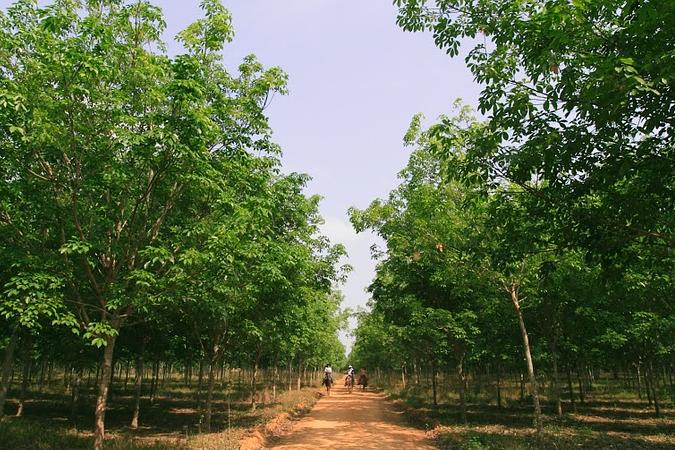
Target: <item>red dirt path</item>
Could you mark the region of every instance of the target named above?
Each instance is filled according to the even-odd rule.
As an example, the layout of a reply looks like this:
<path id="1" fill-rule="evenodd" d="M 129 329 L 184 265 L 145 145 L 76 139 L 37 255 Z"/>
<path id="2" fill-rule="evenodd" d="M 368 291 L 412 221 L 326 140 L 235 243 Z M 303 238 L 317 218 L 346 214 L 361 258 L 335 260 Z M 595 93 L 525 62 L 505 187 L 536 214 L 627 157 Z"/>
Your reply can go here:
<path id="1" fill-rule="evenodd" d="M 434 448 L 426 438 L 424 432 L 405 425 L 400 413 L 394 411 L 382 394 L 355 389 L 350 395 L 344 387 L 334 387 L 329 397 L 322 398 L 308 415 L 294 425 L 291 433 L 275 440 L 268 448 L 279 449 L 316 449 L 329 448 L 352 449 L 430 449 Z"/>

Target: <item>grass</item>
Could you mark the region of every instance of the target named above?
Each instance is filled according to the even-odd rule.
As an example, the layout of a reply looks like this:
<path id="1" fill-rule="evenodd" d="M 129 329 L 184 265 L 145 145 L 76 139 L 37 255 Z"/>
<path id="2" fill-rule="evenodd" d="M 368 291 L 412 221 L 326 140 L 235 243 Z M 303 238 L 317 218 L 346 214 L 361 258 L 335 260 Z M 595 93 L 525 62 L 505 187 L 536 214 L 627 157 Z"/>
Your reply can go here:
<path id="1" fill-rule="evenodd" d="M 460 423 L 460 413 L 454 393 L 447 391 L 443 392 L 438 407 L 431 406 L 429 392 L 419 386 L 404 390 L 392 385 L 386 390 L 404 412 L 411 425 L 426 429 L 433 435 L 439 448 L 472 450 L 503 449 L 507 450 L 544 448 L 549 449 L 626 449 L 669 450 L 675 448 L 675 410 L 672 403 L 663 397 L 661 415 L 658 419 L 646 400 L 640 400 L 635 393 L 626 391 L 614 380 L 603 379 L 598 381 L 592 393 L 588 395 L 583 405 L 577 401 L 575 410 L 568 401 L 563 404 L 564 417 L 559 420 L 554 414 L 553 406 L 545 395 L 542 399 L 545 429 L 545 439 L 540 447 L 536 442 L 530 400 L 520 401 L 517 385 L 503 391 L 503 407 L 498 409 L 488 391 L 473 397 L 467 409 L 468 425 Z"/>
<path id="2" fill-rule="evenodd" d="M 152 406 L 146 398 L 142 403 L 139 430 L 132 431 L 128 426 L 131 415 L 132 396 L 121 389 L 117 389 L 106 415 L 106 450 L 220 450 L 237 449 L 242 439 L 254 434 L 254 430 L 261 430 L 260 435 L 273 433 L 284 424 L 280 417 L 286 417 L 290 414 L 299 414 L 311 408 L 317 399 L 317 389 L 310 388 L 280 393 L 274 403 L 269 397 L 253 411 L 246 390 L 219 390 L 213 402 L 212 433 L 202 432 L 203 415 L 197 409 L 195 393 L 175 383 L 166 385 Z M 24 416 L 20 418 L 9 416 L 0 423 L 0 448 L 16 450 L 75 450 L 92 448 L 92 440 L 94 392 L 85 393 L 76 417 L 70 418 L 69 398 L 65 393 L 55 390 L 44 393 L 31 393 L 24 409 Z M 10 397 L 6 411 L 9 415 L 14 412 L 14 402 Z"/>

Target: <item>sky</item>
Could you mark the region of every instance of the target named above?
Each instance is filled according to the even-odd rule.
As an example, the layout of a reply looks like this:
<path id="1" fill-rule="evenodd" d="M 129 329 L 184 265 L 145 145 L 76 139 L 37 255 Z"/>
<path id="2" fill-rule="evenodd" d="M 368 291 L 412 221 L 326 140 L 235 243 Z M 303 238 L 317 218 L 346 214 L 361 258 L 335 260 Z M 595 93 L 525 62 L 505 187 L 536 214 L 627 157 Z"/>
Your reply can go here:
<path id="1" fill-rule="evenodd" d="M 405 166 L 411 149 L 403 147 L 402 138 L 414 114 L 423 113 L 429 123 L 441 114 L 450 112 L 453 101 L 458 97 L 471 105 L 476 105 L 479 91 L 461 57 L 451 58 L 434 46 L 432 36 L 422 33 L 406 33 L 396 25 L 396 8 L 391 0 L 222 0 L 233 16 L 235 39 L 224 51 L 225 65 L 235 68 L 246 55 L 254 53 L 265 66 L 279 66 L 289 75 L 289 95 L 275 97 L 267 111 L 274 131 L 274 140 L 283 148 L 283 163 L 285 172 L 302 172 L 313 176 L 306 193 L 322 195 L 320 209 L 325 221 L 322 230 L 333 241 L 346 245 L 353 271 L 342 289 L 345 299 L 342 306 L 354 309 L 365 304 L 369 296 L 365 290 L 374 276 L 375 263 L 370 259 L 370 245 L 382 242 L 370 233 L 356 235 L 349 222 L 347 212 L 349 207 L 365 208 L 375 199 L 385 197 L 398 184 L 397 173 Z M 151 0 L 163 9 L 167 24 L 165 37 L 170 54 L 181 50 L 174 40 L 176 33 L 201 16 L 198 0 Z M 348 335 L 340 337 L 348 347 L 352 344 Z M 0 7 L 6 8 L 12 1 L 0 0 Z"/>

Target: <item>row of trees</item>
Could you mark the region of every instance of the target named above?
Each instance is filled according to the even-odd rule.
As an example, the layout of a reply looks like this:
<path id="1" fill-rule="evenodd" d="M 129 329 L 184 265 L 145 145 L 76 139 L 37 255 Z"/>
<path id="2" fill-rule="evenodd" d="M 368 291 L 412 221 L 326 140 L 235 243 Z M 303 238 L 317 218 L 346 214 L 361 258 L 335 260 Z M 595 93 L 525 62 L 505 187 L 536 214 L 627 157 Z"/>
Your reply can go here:
<path id="1" fill-rule="evenodd" d="M 258 367 L 319 365 L 329 357 L 337 360 L 343 352 L 336 333 L 344 321 L 339 311 L 340 296 L 332 289 L 348 269 L 337 264 L 345 251 L 319 234 L 318 198 L 303 195 L 307 176 L 281 173 L 279 155 L 264 111 L 273 95 L 285 93 L 286 75 L 278 68 L 265 69 L 253 56 L 246 57 L 234 75 L 225 69 L 220 52 L 233 35 L 230 15 L 217 0 L 203 0 L 204 17 L 177 35 L 185 51 L 172 58 L 166 54 L 161 37 L 165 24 L 160 10 L 147 1 L 98 0 L 56 1 L 44 8 L 29 0 L 20 0 L 0 14 L 0 289 L 1 337 L 5 343 L 0 404 L 1 416 L 16 353 L 32 354 L 37 364 L 60 365 L 80 378 L 84 370 L 99 362 L 94 449 L 103 446 L 106 403 L 116 361 L 135 361 L 138 393 L 145 359 L 175 363 L 187 369 L 201 360 L 206 374 L 206 428 L 210 423 L 214 380 L 220 367 L 241 364 L 251 367 L 254 387 Z"/>
<path id="2" fill-rule="evenodd" d="M 590 2 L 544 1 L 399 1 L 399 25 L 407 31 L 430 30 L 437 45 L 453 56 L 459 54 L 461 37 L 475 45 L 467 51 L 466 63 L 482 87 L 479 105 L 487 120 L 477 121 L 465 107 L 423 131 L 420 116 L 414 119 L 405 141 L 415 147 L 398 188 L 385 200 L 377 200 L 364 210 L 352 210 L 352 221 L 357 231 L 372 229 L 386 241 L 372 286 L 372 312 L 360 316 L 353 356 L 364 364 L 393 367 L 423 364 L 432 367 L 454 364 L 463 421 L 466 417 L 465 386 L 468 367 L 489 367 L 498 375 L 515 369 L 523 361 L 529 377 L 537 430 L 541 436 L 542 424 L 537 372 L 544 369 L 550 376 L 556 412 L 561 416 L 560 375 L 567 371 L 571 391 L 571 372 L 584 373 L 589 368 L 632 372 L 659 414 L 659 387 L 666 372 L 671 391 L 675 335 L 675 251 L 675 144 L 673 136 L 675 74 L 672 49 L 675 8 L 671 2 L 642 2 L 607 0 Z"/>

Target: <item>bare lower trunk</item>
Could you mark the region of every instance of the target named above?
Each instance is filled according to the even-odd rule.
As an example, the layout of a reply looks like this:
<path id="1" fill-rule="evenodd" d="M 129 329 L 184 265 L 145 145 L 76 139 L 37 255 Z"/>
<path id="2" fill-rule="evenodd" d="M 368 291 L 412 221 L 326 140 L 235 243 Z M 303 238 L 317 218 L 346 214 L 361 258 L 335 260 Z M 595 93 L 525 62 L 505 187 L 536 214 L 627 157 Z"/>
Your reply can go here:
<path id="1" fill-rule="evenodd" d="M 278 369 L 276 364 L 275 363 L 273 374 L 273 402 L 276 403 L 277 395 L 277 385 Z"/>
<path id="2" fill-rule="evenodd" d="M 160 367 L 160 363 L 161 362 L 157 361 L 153 364 L 152 377 L 150 395 L 150 404 L 153 405 L 155 401 L 158 388 L 159 376 Z M 198 395 L 198 402 L 199 400 L 199 393 Z"/>
<path id="3" fill-rule="evenodd" d="M 27 351 L 26 361 L 25 359 L 22 371 L 22 380 L 21 387 L 18 404 L 18 408 L 16 413 L 16 417 L 21 417 L 23 414 L 24 406 L 28 388 L 29 383 L 29 379 L 32 363 L 32 361 L 28 355 Z"/>
<path id="4" fill-rule="evenodd" d="M 455 345 L 456 368 L 458 387 L 458 392 L 460 404 L 460 419 L 463 424 L 467 424 L 466 403 L 466 391 L 465 393 L 466 378 L 464 370 L 464 361 L 466 353 L 464 347 L 460 345 Z"/>
<path id="5" fill-rule="evenodd" d="M 501 366 L 497 365 L 497 406 L 501 411 L 502 405 L 501 384 Z"/>
<path id="6" fill-rule="evenodd" d="M 650 365 L 647 371 L 648 386 L 651 390 L 651 396 L 653 400 L 653 404 L 655 412 L 655 416 L 658 417 L 660 416 L 660 407 L 658 399 L 657 392 L 658 387 L 655 379 L 652 365 Z"/>
<path id="7" fill-rule="evenodd" d="M 579 395 L 580 403 L 583 404 L 585 403 L 585 395 L 581 378 L 579 371 L 577 369 L 577 380 L 579 392 Z"/>
<path id="8" fill-rule="evenodd" d="M 205 423 L 205 428 L 206 432 L 210 432 L 211 430 L 212 406 L 213 392 L 215 378 L 215 369 L 216 361 L 213 357 L 208 369 L 207 396 L 206 400 Z"/>
<path id="9" fill-rule="evenodd" d="M 567 379 L 570 398 L 570 400 L 573 411 L 576 411 L 575 398 L 574 391 L 571 374 L 571 370 L 569 368 L 567 371 Z"/>
<path id="10" fill-rule="evenodd" d="M 535 421 L 538 441 L 543 438 L 543 425 L 542 416 L 538 392 L 538 386 L 536 378 L 528 335 L 518 297 L 518 291 L 516 287 L 512 287 L 509 291 L 513 305 L 517 315 L 523 343 L 523 348 L 532 391 Z"/>
<path id="11" fill-rule="evenodd" d="M 103 355 L 101 375 L 99 382 L 97 399 L 95 413 L 94 450 L 102 450 L 105 436 L 105 417 L 108 394 L 109 385 L 111 377 L 112 363 L 116 338 L 115 336 L 110 336 L 107 340 Z"/>
<path id="12" fill-rule="evenodd" d="M 256 410 L 257 382 L 258 361 L 256 360 L 253 368 L 251 382 L 251 410 L 254 411 Z M 290 385 L 289 390 L 290 392 Z"/>
<path id="13" fill-rule="evenodd" d="M 203 358 L 201 359 L 200 359 L 198 379 L 197 396 L 197 400 L 198 410 L 200 410 L 201 412 L 202 406 L 202 401 L 201 397 L 202 397 L 203 382 L 204 366 L 204 362 Z"/>
<path id="14" fill-rule="evenodd" d="M 432 373 L 432 388 L 433 404 L 435 408 L 438 405 L 437 396 L 437 386 L 436 367 L 435 362 L 433 362 L 431 367 Z"/>
<path id="15" fill-rule="evenodd" d="M 141 353 L 137 359 L 135 373 L 134 396 L 134 408 L 133 412 L 130 426 L 132 430 L 136 430 L 138 426 L 140 411 L 140 405 L 142 389 L 142 384 L 144 365 L 143 355 L 141 351 Z"/>
<path id="16" fill-rule="evenodd" d="M 5 350 L 2 369 L 2 376 L 0 382 L 0 419 L 4 417 L 4 406 L 8 390 L 9 390 L 10 380 L 13 370 L 14 354 L 18 341 L 18 326 L 15 326 L 12 332 L 9 343 Z"/>
<path id="17" fill-rule="evenodd" d="M 79 399 L 80 389 L 82 382 L 83 373 L 83 369 L 81 367 L 77 369 L 76 378 L 72 388 L 71 405 L 71 410 L 70 414 L 71 422 L 76 423 L 76 418 L 77 410 L 79 403 Z"/>
<path id="18" fill-rule="evenodd" d="M 557 342 L 558 338 L 558 334 L 556 331 L 551 348 L 552 353 L 553 373 L 553 391 L 555 404 L 556 414 L 559 419 L 562 419 L 562 410 L 561 397 L 559 376 L 558 369 Z"/>

